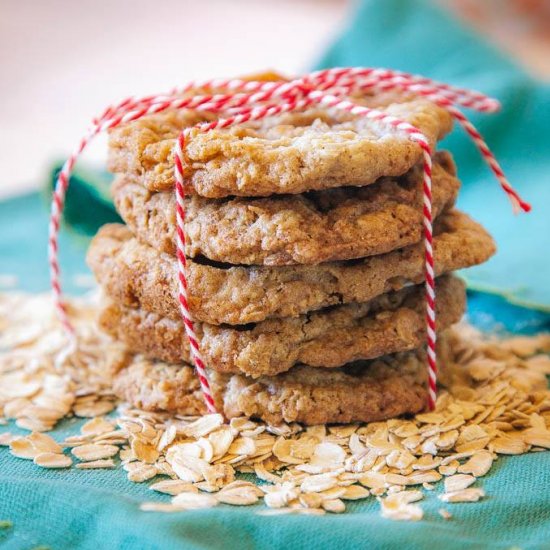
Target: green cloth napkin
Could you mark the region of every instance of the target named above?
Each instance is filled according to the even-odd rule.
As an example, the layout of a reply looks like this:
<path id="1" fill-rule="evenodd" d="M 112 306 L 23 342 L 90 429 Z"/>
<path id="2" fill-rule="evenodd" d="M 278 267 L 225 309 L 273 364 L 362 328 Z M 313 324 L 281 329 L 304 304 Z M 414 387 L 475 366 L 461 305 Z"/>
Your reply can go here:
<path id="1" fill-rule="evenodd" d="M 43 471 L 29 462 L 14 458 L 4 448 L 0 448 L 0 519 L 13 521 L 12 528 L 0 529 L 1 549 L 29 549 L 44 544 L 53 549 L 220 549 L 235 548 L 298 549 L 345 548 L 416 549 L 435 548 L 458 549 L 539 549 L 550 548 L 550 452 L 500 459 L 490 474 L 478 482 L 490 496 L 480 503 L 445 505 L 453 514 L 453 519 L 447 522 L 438 515 L 440 486 L 422 502 L 426 517 L 419 523 L 397 523 L 380 517 L 376 500 L 349 503 L 347 514 L 319 517 L 263 517 L 256 514 L 263 506 L 241 508 L 224 506 L 209 510 L 168 514 L 140 513 L 137 505 L 144 500 L 165 501 L 169 499 L 148 490 L 147 485 L 128 482 L 123 471 Z M 477 271 L 475 278 L 507 289 L 528 288 L 530 300 L 543 303 L 538 288 L 544 286 L 548 265 L 544 258 L 515 273 L 511 259 L 504 260 L 512 246 L 525 262 L 544 257 L 548 228 L 544 223 L 544 167 L 549 167 L 543 153 L 543 126 L 550 118 L 542 103 L 544 91 L 467 31 L 425 2 L 388 0 L 360 4 L 342 37 L 323 59 L 322 64 L 391 66 L 482 89 L 500 96 L 514 113 L 507 113 L 506 127 L 499 117 L 486 117 L 480 125 L 514 181 L 538 207 L 535 213 L 515 220 L 486 169 L 475 160 L 476 152 L 457 134 L 450 138 L 466 183 L 462 205 L 491 227 L 501 246 L 500 266 L 506 279 L 491 267 L 492 275 Z M 47 209 L 41 196 L 34 194 L 0 203 L 0 274 L 13 273 L 19 276 L 19 288 L 47 290 Z M 469 314 L 473 322 L 484 328 L 526 332 L 550 329 L 550 315 L 510 305 L 500 298 L 476 292 L 469 297 Z M 86 241 L 74 238 L 74 232 L 62 232 L 61 249 L 65 286 L 70 292 L 79 290 L 78 279 L 85 269 L 83 259 Z M 101 220 L 110 220 L 109 204 L 101 194 L 98 201 L 107 207 L 101 216 L 94 216 L 97 201 L 85 190 L 88 176 L 70 192 L 69 202 L 76 198 L 76 219 L 87 233 Z M 67 420 L 53 435 L 58 439 L 76 431 L 80 422 Z M 526 139 L 519 154 L 511 152 L 509 131 Z M 523 231 L 520 248 L 506 232 Z M 536 104 L 540 116 L 540 120 L 525 120 Z M 0 431 L 18 431 L 12 426 L 0 427 Z"/>
<path id="2" fill-rule="evenodd" d="M 43 192 L 25 194 L 0 203 L 0 290 L 7 290 L 13 287 L 30 292 L 44 292 L 49 290 L 49 275 L 47 263 L 48 219 L 50 204 L 50 191 L 54 184 L 60 166 L 56 166 L 52 171 L 47 187 Z M 79 167 L 72 177 L 63 217 L 59 248 L 59 258 L 62 271 L 63 290 L 73 294 L 89 289 L 94 282 L 85 262 L 85 254 L 90 241 L 90 236 L 95 234 L 101 225 L 106 223 L 123 222 L 112 206 L 109 189 L 111 178 L 109 174 Z"/>

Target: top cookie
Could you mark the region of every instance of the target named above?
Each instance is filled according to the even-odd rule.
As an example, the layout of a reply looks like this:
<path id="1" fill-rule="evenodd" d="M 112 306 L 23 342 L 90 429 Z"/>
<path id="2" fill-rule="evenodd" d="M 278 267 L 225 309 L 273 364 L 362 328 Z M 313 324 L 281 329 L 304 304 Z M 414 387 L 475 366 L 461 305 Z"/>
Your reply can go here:
<path id="1" fill-rule="evenodd" d="M 185 173 L 188 192 L 211 198 L 231 196 L 268 196 L 272 194 L 294 194 L 343 186 L 362 186 L 372 183 L 382 176 L 398 176 L 409 170 L 421 157 L 421 149 L 405 135 L 364 117 L 353 116 L 343 112 L 315 108 L 302 112 L 289 113 L 277 117 L 204 133 L 193 129 L 185 149 Z M 169 190 L 174 184 L 173 150 L 175 139 L 184 128 L 193 126 L 200 122 L 215 119 L 217 115 L 180 110 L 151 115 L 114 129 L 110 133 L 108 167 L 112 172 L 133 174 L 149 191 Z M 357 103 L 384 111 L 415 126 L 426 136 L 432 146 L 452 129 L 452 119 L 447 111 L 426 100 L 393 93 L 381 93 L 352 99 Z"/>

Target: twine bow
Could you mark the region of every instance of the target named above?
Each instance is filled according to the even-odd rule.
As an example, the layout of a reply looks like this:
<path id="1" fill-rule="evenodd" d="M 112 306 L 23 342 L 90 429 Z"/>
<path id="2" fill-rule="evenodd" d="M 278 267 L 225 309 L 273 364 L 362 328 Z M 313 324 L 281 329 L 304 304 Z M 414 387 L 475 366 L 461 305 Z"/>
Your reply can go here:
<path id="1" fill-rule="evenodd" d="M 530 211 L 530 205 L 523 201 L 510 184 L 496 159 L 478 131 L 457 106 L 468 108 L 480 112 L 492 113 L 500 108 L 499 102 L 476 91 L 458 88 L 423 77 L 386 69 L 364 68 L 337 68 L 310 73 L 292 81 L 251 81 L 236 79 L 191 82 L 166 94 L 127 98 L 119 103 L 110 106 L 98 117 L 93 119 L 91 126 L 63 167 L 58 177 L 52 199 L 49 232 L 49 257 L 51 284 L 56 310 L 65 329 L 73 336 L 74 331 L 63 300 L 58 259 L 58 237 L 61 215 L 70 178 L 75 162 L 89 143 L 97 134 L 143 117 L 172 109 L 186 109 L 217 114 L 221 117 L 211 122 L 199 123 L 194 127 L 195 131 L 205 132 L 304 109 L 316 105 L 366 118 L 397 133 L 403 134 L 416 143 L 422 151 L 423 165 L 423 227 L 425 254 L 426 335 L 428 379 L 428 405 L 431 410 L 435 409 L 437 374 L 436 351 L 435 277 L 434 273 L 432 213 L 432 149 L 426 137 L 414 126 L 378 109 L 372 109 L 352 102 L 347 98 L 360 92 L 397 90 L 411 93 L 425 98 L 445 109 L 457 120 L 474 142 L 510 200 L 515 212 Z M 174 170 L 176 205 L 178 281 L 180 309 L 193 360 L 208 411 L 217 412 L 188 303 L 188 287 L 186 278 L 184 181 L 185 173 L 184 149 L 192 128 L 185 128 L 178 136 L 174 149 Z M 199 89 L 205 94 L 184 97 L 185 92 Z"/>

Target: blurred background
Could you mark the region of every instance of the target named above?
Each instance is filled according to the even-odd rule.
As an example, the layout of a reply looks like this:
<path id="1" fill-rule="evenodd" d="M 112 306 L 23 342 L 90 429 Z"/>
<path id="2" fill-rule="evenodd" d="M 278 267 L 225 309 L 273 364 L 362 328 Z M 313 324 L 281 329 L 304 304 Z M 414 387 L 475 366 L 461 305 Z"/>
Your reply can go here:
<path id="1" fill-rule="evenodd" d="M 2 77 L 0 87 L 0 199 L 43 186 L 53 161 L 66 156 L 93 116 L 107 104 L 126 95 L 158 92 L 191 79 L 244 74 L 270 67 L 291 74 L 310 69 L 342 29 L 354 3 L 346 0 L 97 0 L 0 0 L 0 64 Z M 478 30 L 529 72 L 542 79 L 550 79 L 550 0 L 435 0 L 439 5 L 469 26 Z M 86 154 L 86 160 L 101 163 L 104 156 L 104 144 L 99 140 Z"/>
<path id="2" fill-rule="evenodd" d="M 459 86 L 478 89 L 501 100 L 503 110 L 490 116 L 470 111 L 466 113 L 485 137 L 515 188 L 535 207 L 531 214 L 513 217 L 507 198 L 465 134 L 457 129 L 439 145 L 452 151 L 463 185 L 457 205 L 485 225 L 495 238 L 500 251 L 490 262 L 467 271 L 465 276 L 470 289 L 501 296 L 510 303 L 550 312 L 550 260 L 543 251 L 550 249 L 550 133 L 550 0 L 9 0 L 0 0 L 0 226 L 0 289 L 21 289 L 35 292 L 48 290 L 47 241 L 49 198 L 57 171 L 90 123 L 110 103 L 127 96 L 162 92 L 193 79 L 237 76 L 270 69 L 292 75 L 317 68 L 339 66 L 387 67 L 416 73 Z M 76 166 L 64 212 L 60 248 L 66 292 L 80 292 L 94 284 L 84 260 L 89 239 L 103 223 L 119 220 L 110 196 L 110 176 L 105 172 L 106 140 L 104 135 L 92 143 Z M 478 309 L 484 314 L 493 307 L 482 300 Z M 470 313 L 476 309 L 470 299 Z"/>

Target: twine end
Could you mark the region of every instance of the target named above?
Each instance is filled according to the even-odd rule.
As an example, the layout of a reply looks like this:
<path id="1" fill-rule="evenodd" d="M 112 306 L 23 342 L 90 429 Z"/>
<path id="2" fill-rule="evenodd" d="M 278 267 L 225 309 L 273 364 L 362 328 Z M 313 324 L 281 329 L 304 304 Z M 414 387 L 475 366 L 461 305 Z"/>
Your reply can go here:
<path id="1" fill-rule="evenodd" d="M 525 202 L 518 197 L 514 196 L 512 198 L 513 214 L 517 215 L 523 212 L 523 213 L 527 213 L 531 212 L 532 208 L 532 207 L 529 203 Z"/>
<path id="2" fill-rule="evenodd" d="M 502 106 L 500 102 L 497 100 L 492 98 L 488 98 L 486 102 L 487 110 L 488 112 L 493 113 L 498 112 L 500 111 Z"/>
<path id="3" fill-rule="evenodd" d="M 532 208 L 532 206 L 528 203 L 521 201 L 520 204 L 520 206 L 523 212 L 527 213 L 531 212 Z"/>

